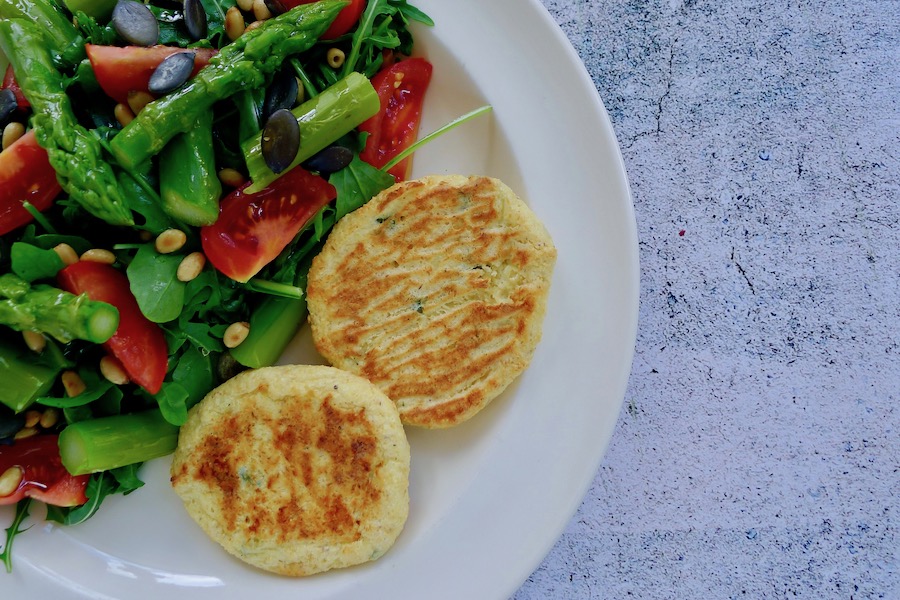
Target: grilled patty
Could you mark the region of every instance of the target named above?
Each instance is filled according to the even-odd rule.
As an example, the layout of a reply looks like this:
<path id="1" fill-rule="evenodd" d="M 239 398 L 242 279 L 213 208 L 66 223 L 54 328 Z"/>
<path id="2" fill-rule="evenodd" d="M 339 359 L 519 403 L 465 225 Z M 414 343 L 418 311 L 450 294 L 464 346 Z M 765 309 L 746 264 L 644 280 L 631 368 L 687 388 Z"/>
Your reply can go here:
<path id="1" fill-rule="evenodd" d="M 334 368 L 322 366 L 282 366 L 244 372 L 215 389 L 191 411 L 181 431 L 171 470 L 171 483 L 194 521 L 228 552 L 257 567 L 282 574 L 298 576 L 354 565 L 378 558 L 391 547 L 405 524 L 408 512 L 409 446 L 395 406 L 382 392 L 364 379 Z"/>
<path id="2" fill-rule="evenodd" d="M 362 376 L 380 388 L 397 404 L 403 423 L 432 428 L 453 426 L 472 417 L 498 395 L 527 367 L 539 340 L 557 251 L 546 229 L 526 204 L 498 179 L 452 175 L 427 177 L 397 184 L 341 220 L 330 235 L 322 252 L 314 259 L 308 278 L 307 298 L 313 339 L 318 351 L 336 367 Z"/>

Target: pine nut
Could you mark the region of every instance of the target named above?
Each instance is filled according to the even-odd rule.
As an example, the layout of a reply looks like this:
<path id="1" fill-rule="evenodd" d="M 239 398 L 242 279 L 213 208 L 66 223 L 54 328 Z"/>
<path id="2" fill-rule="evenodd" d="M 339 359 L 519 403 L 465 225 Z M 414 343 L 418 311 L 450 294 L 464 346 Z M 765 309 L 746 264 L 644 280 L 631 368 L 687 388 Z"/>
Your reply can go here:
<path id="1" fill-rule="evenodd" d="M 130 379 L 124 368 L 119 360 L 112 356 L 106 355 L 100 359 L 100 370 L 105 379 L 117 385 L 124 385 L 129 383 Z"/>
<path id="2" fill-rule="evenodd" d="M 14 436 L 14 440 L 18 440 L 28 438 L 40 433 L 36 427 L 25 427 L 17 432 Z"/>
<path id="3" fill-rule="evenodd" d="M 127 103 L 134 115 L 139 114 L 145 106 L 154 100 L 154 97 L 145 91 L 139 90 L 128 92 L 127 99 Z"/>
<path id="4" fill-rule="evenodd" d="M 237 0 L 237 6 L 243 11 L 248 12 L 252 11 L 253 7 L 253 0 Z"/>
<path id="5" fill-rule="evenodd" d="M 25 134 L 25 126 L 21 123 L 13 121 L 7 124 L 4 128 L 2 134 L 2 149 L 6 149 Z"/>
<path id="6" fill-rule="evenodd" d="M 114 109 L 114 115 L 118 122 L 124 127 L 130 123 L 135 117 L 134 113 L 127 104 L 117 103 Z"/>
<path id="7" fill-rule="evenodd" d="M 176 276 L 179 281 L 186 282 L 193 280 L 201 273 L 206 263 L 206 256 L 201 252 L 197 251 L 191 253 L 184 257 L 178 267 L 176 272 Z"/>
<path id="8" fill-rule="evenodd" d="M 40 421 L 42 414 L 39 410 L 29 410 L 24 414 L 25 420 L 24 427 L 34 427 L 38 425 Z"/>
<path id="9" fill-rule="evenodd" d="M 227 10 L 225 17 L 225 30 L 226 34 L 232 41 L 237 39 L 244 33 L 246 26 L 243 15 L 238 7 L 233 6 Z"/>
<path id="10" fill-rule="evenodd" d="M 255 18 L 260 21 L 264 21 L 271 18 L 272 14 L 265 2 L 265 0 L 253 0 L 252 9 Z"/>
<path id="11" fill-rule="evenodd" d="M 114 253 L 105 249 L 93 248 L 86 251 L 80 256 L 80 260 L 95 262 L 111 265 L 116 262 L 116 257 Z"/>
<path id="12" fill-rule="evenodd" d="M 0 477 L 0 498 L 10 496 L 17 491 L 22 481 L 24 474 L 23 470 L 19 465 L 14 465 L 5 470 Z"/>
<path id="13" fill-rule="evenodd" d="M 80 395 L 87 387 L 76 371 L 64 371 L 61 377 L 64 388 L 68 397 L 73 397 Z"/>
<path id="14" fill-rule="evenodd" d="M 45 429 L 49 429 L 53 427 L 58 423 L 59 419 L 59 412 L 54 408 L 47 408 L 43 413 L 40 418 L 39 423 L 41 427 Z"/>
<path id="15" fill-rule="evenodd" d="M 247 25 L 244 31 L 246 33 L 255 29 L 262 25 L 264 21 L 260 20 L 256 20 Z"/>
<path id="16" fill-rule="evenodd" d="M 226 347 L 230 348 L 234 348 L 241 344 L 246 339 L 249 334 L 249 323 L 245 322 L 234 322 L 226 330 L 223 337 L 223 341 Z"/>
<path id="17" fill-rule="evenodd" d="M 59 256 L 66 266 L 76 263 L 79 259 L 77 254 L 71 246 L 65 243 L 61 243 L 56 246 L 53 249 Z"/>
<path id="18" fill-rule="evenodd" d="M 336 69 L 344 65 L 345 59 L 345 54 L 342 50 L 338 48 L 333 47 L 329 48 L 326 54 L 326 59 L 328 63 L 331 67 Z"/>
<path id="19" fill-rule="evenodd" d="M 244 184 L 246 180 L 243 174 L 235 169 L 231 168 L 223 168 L 218 173 L 218 177 L 223 184 L 233 188 L 237 188 Z"/>
<path id="20" fill-rule="evenodd" d="M 46 346 L 46 339 L 41 333 L 33 331 L 23 331 L 22 334 L 27 347 L 34 352 L 41 353 Z"/>
<path id="21" fill-rule="evenodd" d="M 168 229 L 157 236 L 155 243 L 155 247 L 158 252 L 162 254 L 168 254 L 181 249 L 186 244 L 186 235 L 183 231 L 176 229 Z"/>

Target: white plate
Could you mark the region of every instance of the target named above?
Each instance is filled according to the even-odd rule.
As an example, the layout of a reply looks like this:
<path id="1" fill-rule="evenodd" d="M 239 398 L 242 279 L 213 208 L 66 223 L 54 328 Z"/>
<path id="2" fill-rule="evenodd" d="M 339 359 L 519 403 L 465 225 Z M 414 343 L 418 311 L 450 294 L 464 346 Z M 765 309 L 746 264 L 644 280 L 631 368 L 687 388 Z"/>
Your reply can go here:
<path id="1" fill-rule="evenodd" d="M 502 178 L 532 206 L 553 235 L 559 255 L 542 339 L 530 368 L 511 388 L 468 424 L 446 431 L 408 430 L 412 449 L 411 510 L 408 523 L 393 550 L 375 563 L 304 579 L 290 579 L 256 571 L 226 554 L 195 527 L 168 486 L 168 458 L 149 463 L 141 472 L 148 485 L 129 496 L 108 498 L 95 518 L 70 529 L 38 521 L 15 541 L 13 574 L 0 573 L 2 597 L 168 598 L 194 598 L 414 599 L 505 598 L 512 594 L 548 552 L 579 504 L 596 471 L 616 422 L 629 374 L 637 325 L 638 265 L 634 215 L 622 161 L 608 117 L 580 60 L 538 0 L 415 0 L 437 23 L 433 30 L 418 29 L 419 50 L 436 66 L 422 127 L 423 134 L 477 106 L 492 104 L 494 112 L 453 132 L 423 149 L 415 158 L 415 175 L 434 173 L 484 174 Z M 320 362 L 310 351 L 309 340 L 302 335 L 288 352 L 291 361 Z M 4 528 L 13 514 L 7 506 L 0 515 Z"/>

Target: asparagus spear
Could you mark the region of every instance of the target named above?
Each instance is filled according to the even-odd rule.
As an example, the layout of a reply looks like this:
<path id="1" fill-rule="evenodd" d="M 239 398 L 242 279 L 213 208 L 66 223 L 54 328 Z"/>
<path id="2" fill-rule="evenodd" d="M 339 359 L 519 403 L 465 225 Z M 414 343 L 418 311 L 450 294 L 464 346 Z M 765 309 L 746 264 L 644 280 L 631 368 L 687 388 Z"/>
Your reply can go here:
<path id="1" fill-rule="evenodd" d="M 3 386 L 3 392 L 0 396 L 0 401 L 17 413 L 29 407 L 35 399 L 46 394 L 52 386 L 66 361 L 48 352 L 49 360 L 35 354 L 29 350 L 17 347 L 11 340 L 0 339 L 0 380 Z"/>
<path id="2" fill-rule="evenodd" d="M 167 422 L 158 410 L 118 415 L 81 421 L 69 425 L 59 434 L 59 447 L 62 464 L 73 475 L 94 473 L 146 461 L 169 454 L 176 449 L 179 428 Z"/>
<path id="3" fill-rule="evenodd" d="M 264 21 L 261 26 L 244 34 L 223 49 L 211 59 L 208 65 L 183 87 L 148 104 L 135 119 L 120 131 L 111 141 L 112 151 L 118 162 L 126 168 L 133 168 L 159 152 L 175 135 L 188 131 L 200 115 L 210 110 L 214 103 L 242 90 L 252 89 L 264 85 L 266 77 L 276 71 L 288 56 L 302 52 L 310 48 L 325 31 L 346 3 L 342 0 L 324 0 L 316 3 L 300 5 L 272 19 Z"/>
<path id="4" fill-rule="evenodd" d="M 106 303 L 91 300 L 85 295 L 75 295 L 48 285 L 38 284 L 33 286 L 11 272 L 0 276 L 0 323 L 18 331 L 36 331 L 45 333 L 64 343 L 80 339 L 102 344 L 115 333 L 119 322 L 118 309 Z"/>
<path id="5" fill-rule="evenodd" d="M 364 75 L 354 72 L 291 111 L 300 124 L 301 140 L 297 155 L 286 171 L 305 161 L 377 113 L 380 108 L 379 98 L 371 83 Z M 255 193 L 262 190 L 278 177 L 267 165 L 261 150 L 261 132 L 241 144 L 252 183 L 246 192 Z"/>
<path id="6" fill-rule="evenodd" d="M 85 57 L 84 41 L 73 24 L 61 10 L 50 0 L 0 0 L 0 19 L 6 20 L 19 19 L 31 22 L 37 25 L 43 36 L 43 45 L 48 45 L 53 54 L 54 60 L 63 65 L 74 65 Z"/>
<path id="7" fill-rule="evenodd" d="M 51 164 L 63 189 L 86 210 L 101 219 L 115 225 L 133 225 L 132 215 L 118 187 L 112 167 L 102 159 L 102 147 L 99 141 L 78 123 L 64 89 L 63 78 L 53 63 L 50 49 L 46 47 L 41 29 L 34 23 L 20 19 L 0 20 L 0 47 L 10 60 L 18 83 L 34 109 L 33 123 L 39 144 L 47 150 Z"/>
<path id="8" fill-rule="evenodd" d="M 210 225 L 215 222 L 218 216 L 219 199 L 222 192 L 222 186 L 215 170 L 215 160 L 212 130 L 213 120 L 212 110 L 201 114 L 192 129 L 174 137 L 161 153 L 159 162 L 160 176 L 160 194 L 163 209 L 170 217 L 194 226 Z"/>

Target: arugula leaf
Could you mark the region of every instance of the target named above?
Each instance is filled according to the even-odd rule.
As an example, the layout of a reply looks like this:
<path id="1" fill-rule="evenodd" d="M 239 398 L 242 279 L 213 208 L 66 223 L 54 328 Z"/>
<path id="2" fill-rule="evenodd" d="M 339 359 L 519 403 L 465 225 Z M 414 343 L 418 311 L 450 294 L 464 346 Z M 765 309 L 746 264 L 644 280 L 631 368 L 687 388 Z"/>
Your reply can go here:
<path id="1" fill-rule="evenodd" d="M 353 71 L 358 71 L 372 77 L 382 65 L 382 51 L 386 49 L 395 50 L 403 54 L 410 54 L 412 50 L 412 36 L 409 30 L 410 21 L 416 21 L 428 26 L 434 26 L 433 21 L 424 12 L 409 5 L 407 0 L 373 0 L 368 3 L 362 15 L 358 26 L 353 35 L 350 50 L 345 61 L 342 76 L 346 76 Z"/>
<path id="2" fill-rule="evenodd" d="M 218 48 L 228 42 L 224 29 L 225 15 L 229 8 L 236 5 L 236 0 L 200 0 L 207 15 L 207 35 L 206 40 L 196 41 L 190 37 L 184 24 L 184 15 L 182 10 L 163 8 L 151 5 L 147 5 L 158 21 L 160 33 L 158 43 L 166 45 L 174 45 L 182 47 L 210 46 Z"/>
<path id="3" fill-rule="evenodd" d="M 115 387 L 112 383 L 98 375 L 96 371 L 84 367 L 78 370 L 79 375 L 86 386 L 85 391 L 78 395 L 73 397 L 39 397 L 35 401 L 45 406 L 60 408 L 71 408 L 85 406 L 103 397 L 110 388 Z"/>
<path id="4" fill-rule="evenodd" d="M 154 234 L 158 234 L 167 229 L 177 227 L 174 221 L 162 210 L 160 201 L 148 193 L 131 174 L 122 172 L 117 177 L 117 181 L 127 204 L 129 208 L 144 220 L 136 219 L 136 228 L 147 230 Z"/>
<path id="5" fill-rule="evenodd" d="M 236 5 L 236 0 L 200 0 L 207 14 L 207 38 L 213 43 L 214 47 L 220 47 L 229 41 L 225 33 L 225 17 L 229 8 Z"/>
<path id="6" fill-rule="evenodd" d="M 213 388 L 216 380 L 212 355 L 203 353 L 194 346 L 189 346 L 181 357 L 172 375 L 173 382 L 179 383 L 188 394 L 185 403 L 189 408 L 198 402 Z"/>
<path id="7" fill-rule="evenodd" d="M 172 381 L 164 382 L 160 391 L 154 395 L 159 407 L 159 409 L 165 419 L 171 424 L 179 427 L 185 423 L 187 419 L 187 408 L 186 403 L 190 395 L 186 389 L 180 383 Z"/>
<path id="8" fill-rule="evenodd" d="M 99 45 L 113 45 L 118 41 L 119 37 L 114 28 L 109 24 L 105 26 L 99 24 L 97 20 L 82 11 L 76 11 L 74 14 L 74 22 L 76 27 L 84 37 L 87 43 Z"/>
<path id="9" fill-rule="evenodd" d="M 2 552 L 0 552 L 0 556 L 6 568 L 7 573 L 12 573 L 12 547 L 14 538 L 19 534 L 27 531 L 30 527 L 22 529 L 22 524 L 29 514 L 29 507 L 31 502 L 31 498 L 24 498 L 17 503 L 15 515 L 12 524 L 6 530 L 6 538 L 4 547 Z"/>
<path id="10" fill-rule="evenodd" d="M 132 464 L 110 470 L 109 473 L 113 475 L 119 487 L 119 491 L 124 495 L 127 495 L 144 485 L 144 482 L 138 477 L 137 472 L 141 464 Z"/>
<path id="11" fill-rule="evenodd" d="M 434 27 L 434 21 L 425 13 L 419 9 L 409 4 L 407 0 L 388 0 L 390 4 L 396 7 L 403 17 L 408 21 L 416 21 L 430 27 Z"/>
<path id="12" fill-rule="evenodd" d="M 370 165 L 355 155 L 350 164 L 343 169 L 334 173 L 329 177 L 329 181 L 335 188 L 337 192 L 336 207 L 336 219 L 339 219 L 360 207 L 377 194 L 395 183 L 393 176 Z"/>
<path id="13" fill-rule="evenodd" d="M 126 270 L 132 292 L 143 314 L 150 320 L 157 323 L 165 323 L 178 318 L 184 306 L 185 290 L 186 284 L 177 278 L 177 269 L 183 257 L 179 254 L 159 254 L 152 244 L 144 244 L 138 250 Z"/>
<path id="14" fill-rule="evenodd" d="M 104 498 L 120 491 L 121 487 L 113 476 L 106 472 L 102 472 L 91 475 L 85 490 L 85 494 L 88 499 L 85 504 L 74 507 L 59 507 L 51 505 L 47 505 L 47 519 L 65 525 L 74 525 L 82 523 L 94 515 L 99 508 Z"/>
<path id="15" fill-rule="evenodd" d="M 11 268 L 14 273 L 26 281 L 31 282 L 41 279 L 53 278 L 58 271 L 64 267 L 63 261 L 55 251 L 41 248 L 27 243 L 14 242 L 10 250 Z"/>

